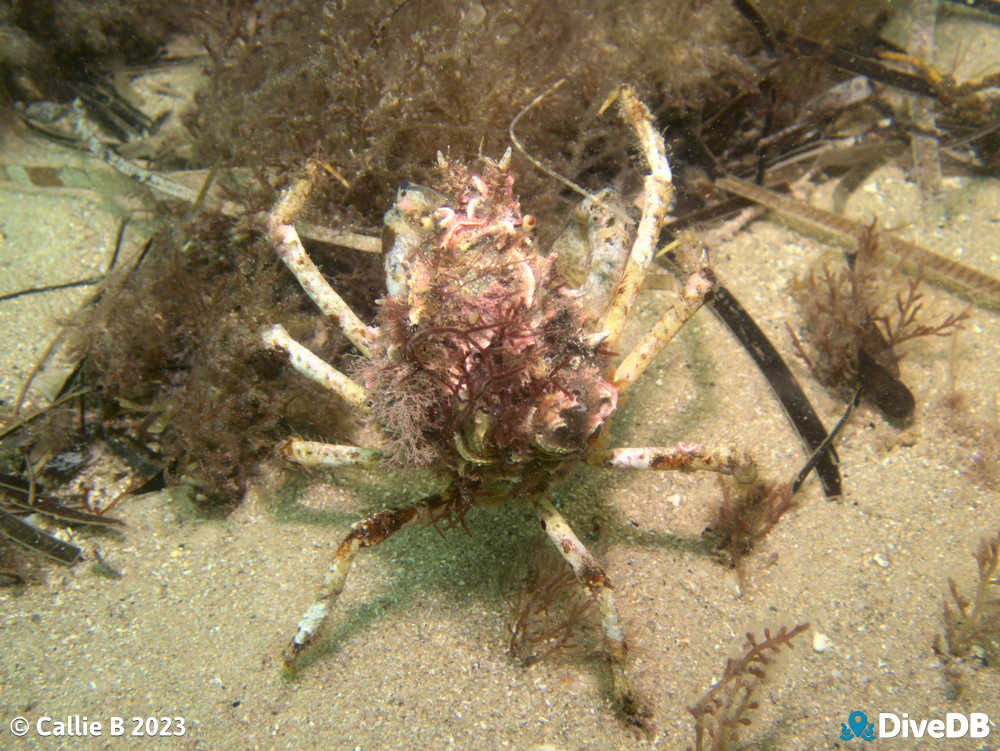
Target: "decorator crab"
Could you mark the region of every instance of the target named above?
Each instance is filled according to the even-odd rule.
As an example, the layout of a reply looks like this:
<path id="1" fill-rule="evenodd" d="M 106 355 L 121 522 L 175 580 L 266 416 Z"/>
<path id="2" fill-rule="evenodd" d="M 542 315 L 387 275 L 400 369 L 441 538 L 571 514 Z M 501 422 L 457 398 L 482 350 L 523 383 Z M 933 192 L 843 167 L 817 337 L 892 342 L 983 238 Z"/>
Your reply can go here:
<path id="1" fill-rule="evenodd" d="M 264 344 L 284 355 L 295 370 L 330 390 L 376 422 L 386 439 L 383 447 L 367 448 L 290 439 L 282 447 L 287 458 L 304 465 L 333 467 L 388 462 L 433 468 L 447 477 L 447 490 L 402 507 L 381 511 L 355 523 L 336 551 L 318 595 L 301 620 L 284 658 L 288 669 L 316 635 L 343 589 L 354 555 L 413 523 L 458 520 L 471 506 L 509 501 L 531 505 L 546 533 L 600 609 L 604 647 L 611 666 L 613 700 L 628 722 L 641 726 L 648 720 L 626 676 L 626 643 L 609 578 L 546 496 L 550 485 L 578 463 L 614 468 L 704 470 L 733 474 L 752 470 L 741 454 L 683 442 L 671 447 L 604 449 L 595 440 L 625 392 L 713 290 L 713 275 L 702 252 L 680 296 L 632 351 L 618 362 L 612 351 L 636 302 L 673 190 L 663 141 L 647 108 L 628 86 L 620 86 L 604 106 L 617 99 L 624 119 L 635 130 L 651 172 L 645 179 L 642 215 L 629 248 L 627 223 L 594 200 L 584 203 L 586 243 L 561 238 L 550 253 L 538 248 L 533 237 L 534 218 L 521 212 L 509 170 L 510 150 L 498 161 L 484 159 L 480 172 L 438 155 L 440 182 L 432 189 L 404 185 L 386 216 L 385 263 L 388 295 L 381 302 L 376 327 L 362 322 L 324 279 L 303 248 L 291 221 L 305 200 L 318 170 L 312 165 L 305 179 L 285 191 L 268 217 L 268 231 L 278 254 L 322 312 L 336 321 L 366 361 L 355 379 L 329 366 L 276 325 L 263 333 Z"/>

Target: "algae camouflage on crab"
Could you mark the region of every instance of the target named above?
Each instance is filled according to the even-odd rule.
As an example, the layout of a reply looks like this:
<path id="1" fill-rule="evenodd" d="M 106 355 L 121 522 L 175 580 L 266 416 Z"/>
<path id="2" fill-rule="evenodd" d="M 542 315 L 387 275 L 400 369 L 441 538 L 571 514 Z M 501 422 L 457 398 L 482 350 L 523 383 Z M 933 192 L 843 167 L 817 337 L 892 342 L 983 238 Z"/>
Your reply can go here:
<path id="1" fill-rule="evenodd" d="M 712 470 L 751 482 L 756 470 L 741 453 L 682 442 L 670 447 L 604 448 L 597 439 L 624 393 L 712 292 L 713 275 L 704 252 L 695 254 L 683 292 L 630 353 L 619 359 L 612 352 L 635 305 L 672 192 L 671 174 L 662 139 L 647 108 L 628 86 L 621 86 L 607 101 L 618 100 L 623 118 L 635 131 L 650 171 L 644 182 L 642 217 L 634 229 L 615 212 L 593 201 L 585 205 L 587 242 L 556 241 L 552 252 L 538 248 L 533 236 L 534 218 L 522 213 L 513 189 L 509 150 L 498 162 L 484 158 L 476 169 L 438 155 L 439 180 L 433 188 L 403 186 L 387 216 L 386 297 L 380 304 L 376 327 L 359 320 L 307 256 L 292 223 L 319 171 L 311 164 L 304 179 L 286 190 L 268 217 L 268 232 L 278 254 L 320 310 L 336 322 L 366 361 L 356 380 L 319 359 L 277 324 L 263 334 L 265 345 L 282 354 L 301 375 L 316 381 L 377 424 L 385 441 L 378 447 L 343 446 L 289 439 L 282 450 L 291 461 L 312 466 L 372 465 L 381 462 L 429 469 L 444 477 L 444 491 L 402 507 L 381 511 L 355 523 L 336 551 L 316 598 L 303 617 L 284 657 L 290 671 L 328 617 L 343 588 L 354 556 L 362 548 L 376 545 L 404 527 L 420 522 L 458 521 L 472 506 L 513 502 L 531 505 L 545 532 L 600 610 L 604 650 L 610 667 L 612 700 L 627 724 L 648 728 L 649 712 L 637 698 L 626 671 L 626 640 L 609 579 L 546 495 L 551 485 L 579 464 L 625 469 Z M 578 284 L 570 287 L 568 268 L 584 269 Z"/>

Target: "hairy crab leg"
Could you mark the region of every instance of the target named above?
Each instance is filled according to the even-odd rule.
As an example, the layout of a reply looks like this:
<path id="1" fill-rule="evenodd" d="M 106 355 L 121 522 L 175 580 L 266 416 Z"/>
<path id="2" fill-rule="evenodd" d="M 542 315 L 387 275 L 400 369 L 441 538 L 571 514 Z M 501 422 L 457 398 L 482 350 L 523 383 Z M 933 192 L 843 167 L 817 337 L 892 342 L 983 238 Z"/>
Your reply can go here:
<path id="1" fill-rule="evenodd" d="M 661 317 L 617 367 L 612 379 L 615 386 L 620 392 L 632 385 L 644 371 L 656 356 L 703 304 L 714 288 L 714 276 L 707 264 L 707 258 L 700 268 L 690 276 L 680 297 Z"/>
<path id="2" fill-rule="evenodd" d="M 337 323 L 348 338 L 364 356 L 369 357 L 371 353 L 371 346 L 377 335 L 377 329 L 364 324 L 326 280 L 307 254 L 292 221 L 303 205 L 315 181 L 319 167 L 316 163 L 309 163 L 306 177 L 284 190 L 267 218 L 268 235 L 275 247 L 277 254 L 297 279 L 300 285 L 321 311 Z"/>
<path id="3" fill-rule="evenodd" d="M 284 442 L 278 450 L 286 458 L 300 465 L 316 467 L 342 467 L 346 466 L 365 467 L 374 467 L 386 456 L 386 452 L 380 450 L 346 445 L 339 445 L 291 438 Z"/>
<path id="4" fill-rule="evenodd" d="M 436 510 L 448 502 L 447 496 L 436 495 L 404 507 L 377 512 L 353 524 L 348 534 L 338 547 L 334 557 L 325 574 L 319 594 L 299 622 L 296 634 L 283 654 L 286 670 L 293 671 L 296 659 L 309 644 L 328 616 L 335 602 L 342 591 L 354 557 L 360 549 L 377 545 L 399 530 L 416 523 L 432 521 Z"/>
<path id="5" fill-rule="evenodd" d="M 646 469 L 676 471 L 711 471 L 735 476 L 739 482 L 751 481 L 756 475 L 756 465 L 748 456 L 733 449 L 715 449 L 692 443 L 680 442 L 672 447 L 627 447 L 598 452 L 588 457 L 587 463 L 593 466 L 621 469 Z"/>
<path id="6" fill-rule="evenodd" d="M 532 498 L 532 504 L 548 537 L 573 570 L 578 580 L 599 605 L 604 635 L 604 643 L 611 669 L 613 698 L 616 705 L 630 723 L 643 728 L 647 727 L 648 717 L 633 692 L 625 670 L 627 648 L 620 618 L 614 599 L 612 587 L 608 578 L 593 556 L 580 541 L 558 510 L 543 495 Z"/>
<path id="7" fill-rule="evenodd" d="M 635 130 L 651 171 L 644 181 L 644 205 L 635 240 L 621 279 L 598 330 L 608 332 L 608 345 L 616 343 L 629 317 L 642 284 L 646 271 L 652 260 L 659 232 L 673 193 L 671 168 L 666 156 L 663 138 L 655 128 L 652 113 L 638 98 L 631 86 L 621 85 L 605 103 L 602 110 L 618 99 L 622 118 Z"/>
<path id="8" fill-rule="evenodd" d="M 352 406 L 362 412 L 368 412 L 367 395 L 363 387 L 327 363 L 291 337 L 279 323 L 262 333 L 262 341 L 268 348 L 285 353 L 292 367 L 301 374 L 340 396 Z"/>

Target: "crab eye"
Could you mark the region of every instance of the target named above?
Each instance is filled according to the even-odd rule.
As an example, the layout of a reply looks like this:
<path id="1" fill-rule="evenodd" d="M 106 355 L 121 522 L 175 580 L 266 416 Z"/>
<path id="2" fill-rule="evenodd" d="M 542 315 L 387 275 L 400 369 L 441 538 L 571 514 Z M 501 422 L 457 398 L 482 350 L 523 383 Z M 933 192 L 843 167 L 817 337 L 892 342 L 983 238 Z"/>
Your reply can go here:
<path id="1" fill-rule="evenodd" d="M 419 192 L 415 190 L 409 182 L 404 181 L 398 186 L 397 193 L 396 204 L 399 210 L 405 212 L 411 212 L 419 210 L 419 201 L 420 197 Z"/>

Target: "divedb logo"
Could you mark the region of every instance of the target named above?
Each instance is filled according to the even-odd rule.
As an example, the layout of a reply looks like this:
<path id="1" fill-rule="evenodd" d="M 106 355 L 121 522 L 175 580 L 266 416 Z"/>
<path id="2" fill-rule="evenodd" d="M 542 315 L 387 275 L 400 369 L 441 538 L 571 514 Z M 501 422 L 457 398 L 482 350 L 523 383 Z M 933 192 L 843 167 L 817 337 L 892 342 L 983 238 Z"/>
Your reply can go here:
<path id="1" fill-rule="evenodd" d="M 991 725 L 989 717 L 986 713 L 974 712 L 968 714 L 958 713 L 947 713 L 944 718 L 927 718 L 911 719 L 907 713 L 880 712 L 877 717 L 877 734 L 876 723 L 871 723 L 864 712 L 856 710 L 850 713 L 847 722 L 841 724 L 840 738 L 845 741 L 857 738 L 868 742 L 877 738 L 924 738 L 943 739 L 966 738 L 985 738 L 991 733 Z"/>

